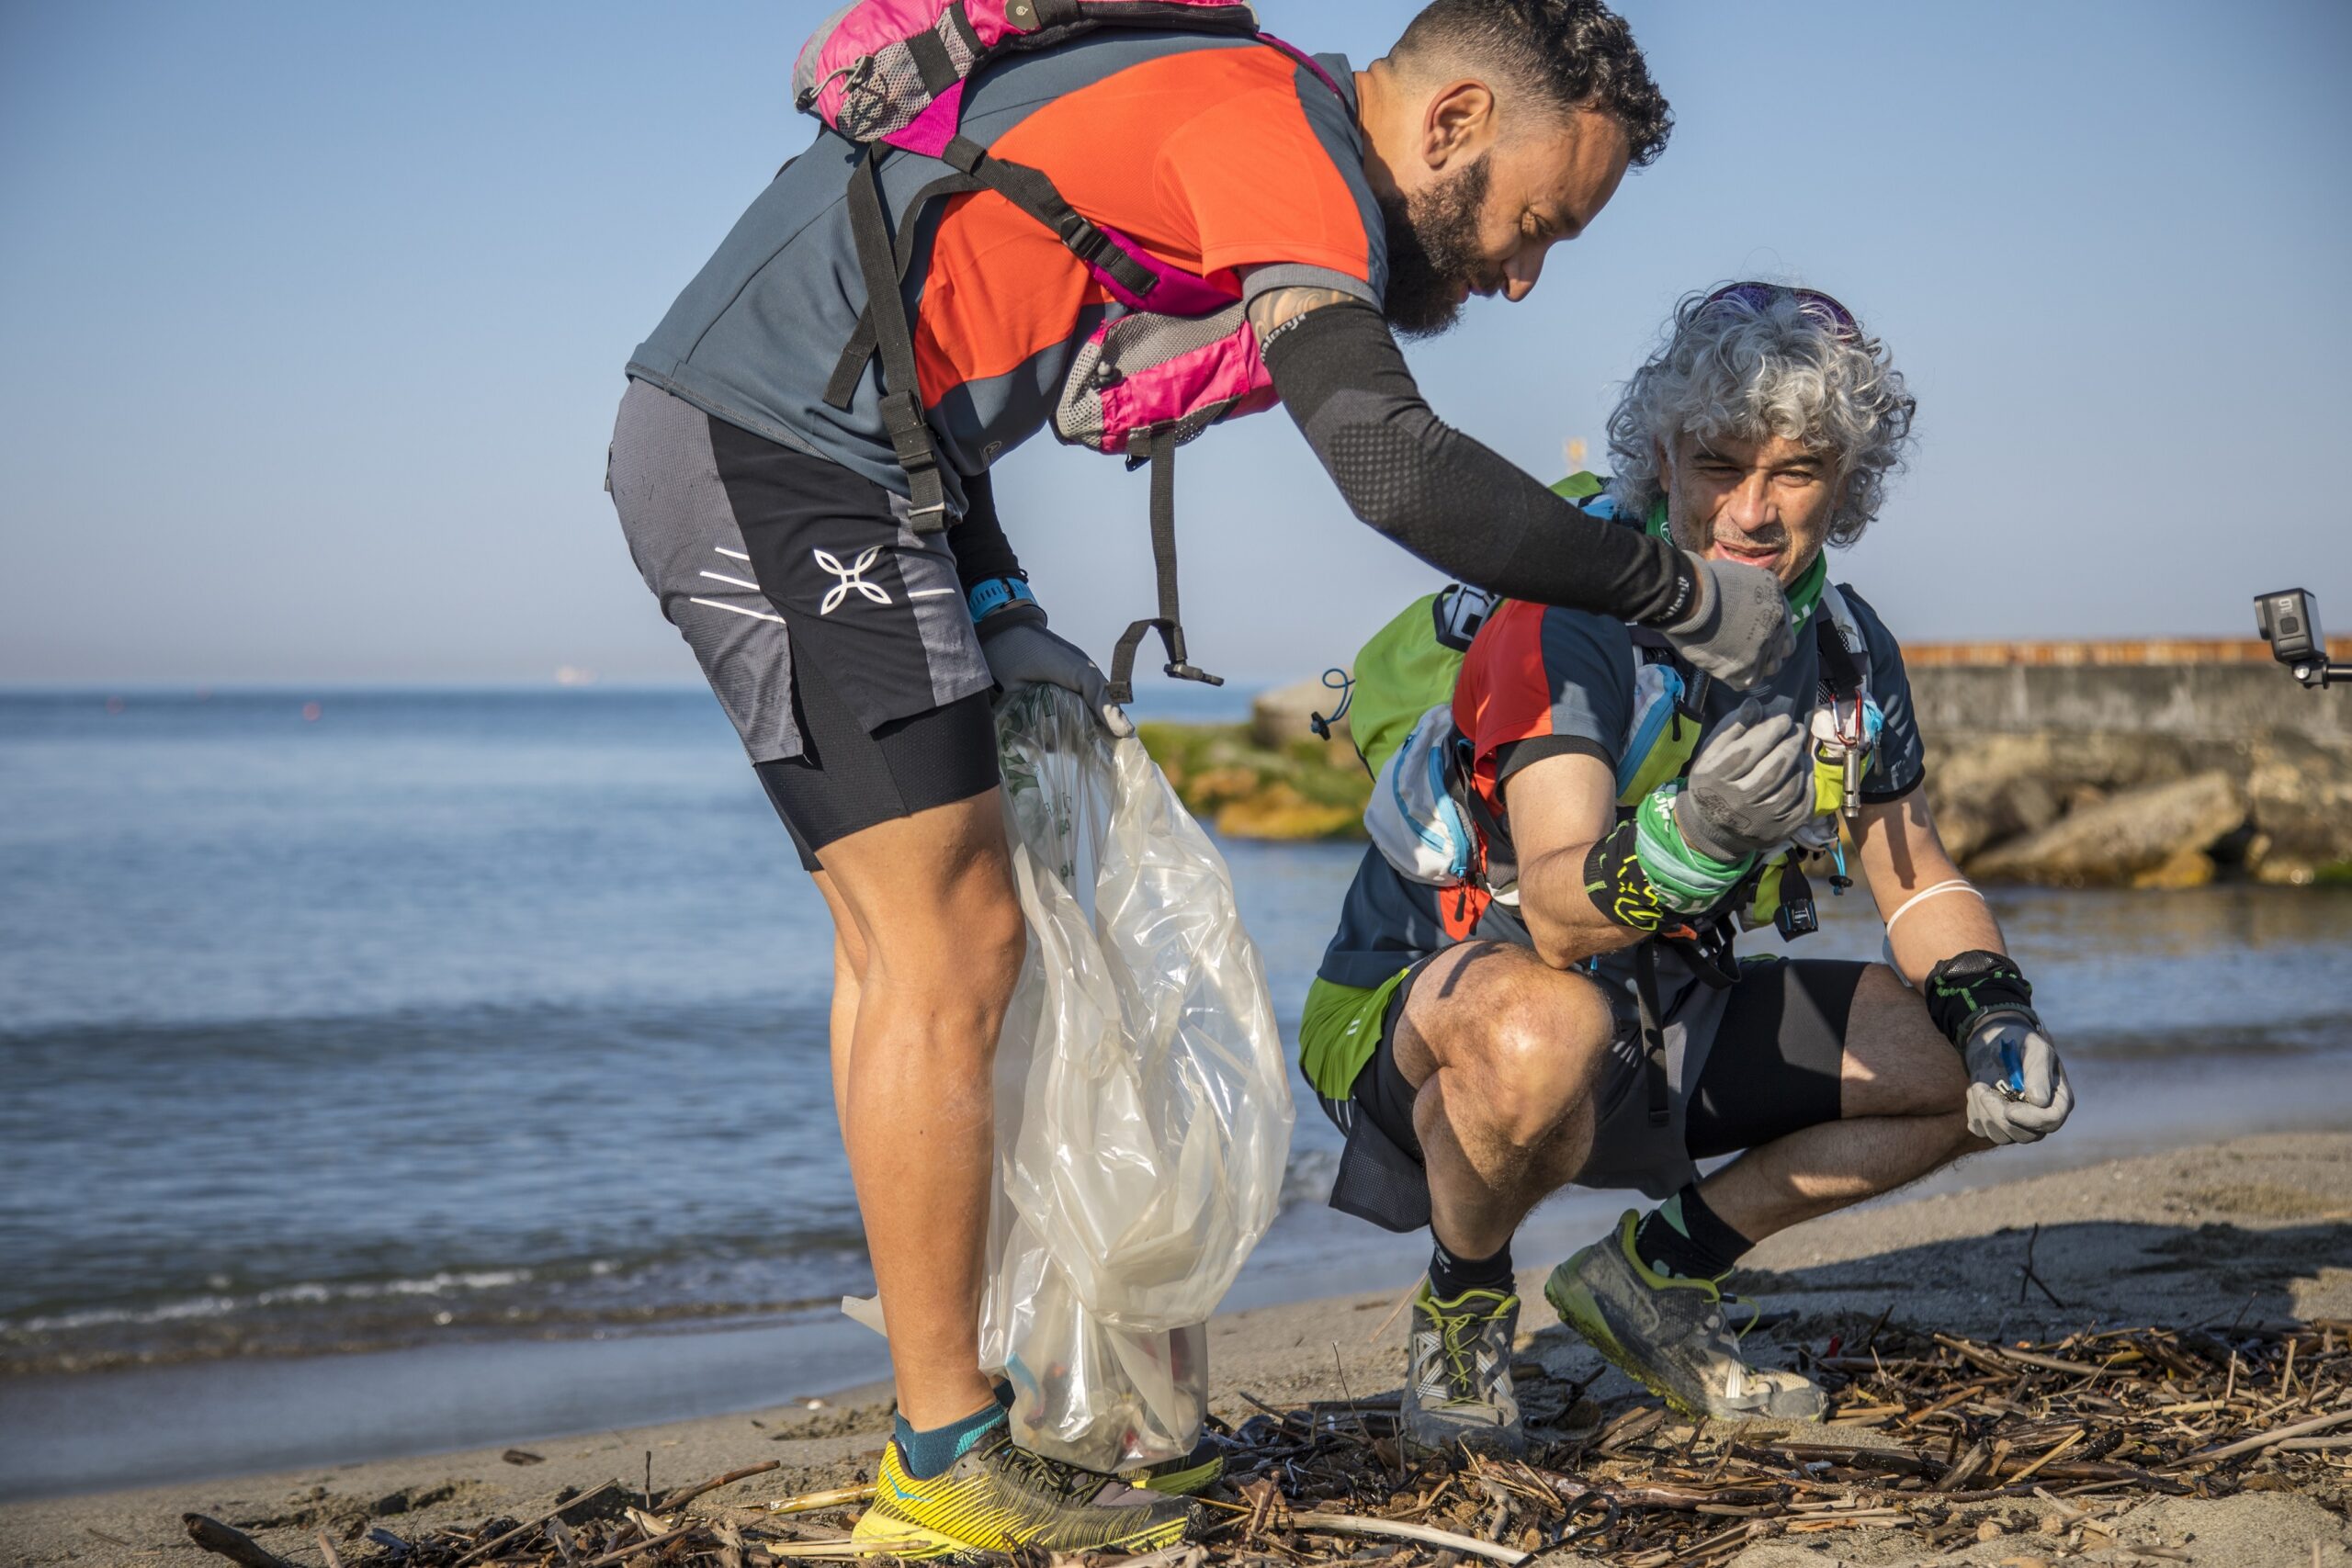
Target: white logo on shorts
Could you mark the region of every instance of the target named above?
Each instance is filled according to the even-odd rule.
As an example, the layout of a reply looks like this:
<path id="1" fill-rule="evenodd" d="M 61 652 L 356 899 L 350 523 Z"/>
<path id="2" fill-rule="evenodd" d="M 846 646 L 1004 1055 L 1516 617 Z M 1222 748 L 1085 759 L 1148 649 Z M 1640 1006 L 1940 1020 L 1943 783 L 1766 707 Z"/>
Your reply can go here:
<path id="1" fill-rule="evenodd" d="M 882 587 L 864 581 L 863 574 L 876 562 L 882 547 L 875 545 L 864 550 L 851 566 L 844 567 L 833 554 L 821 548 L 812 550 L 813 558 L 820 569 L 841 580 L 825 595 L 820 604 L 820 616 L 831 615 L 853 590 L 873 603 L 888 607 L 893 601 Z"/>

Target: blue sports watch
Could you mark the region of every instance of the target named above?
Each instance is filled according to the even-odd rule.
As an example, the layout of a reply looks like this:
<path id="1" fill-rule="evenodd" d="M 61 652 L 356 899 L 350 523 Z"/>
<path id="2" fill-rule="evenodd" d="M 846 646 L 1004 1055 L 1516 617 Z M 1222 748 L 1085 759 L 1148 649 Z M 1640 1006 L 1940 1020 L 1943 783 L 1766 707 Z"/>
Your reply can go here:
<path id="1" fill-rule="evenodd" d="M 1018 577 L 1001 576 L 985 580 L 967 590 L 967 605 L 971 618 L 976 624 L 994 613 L 1019 603 L 1036 603 L 1035 596 L 1027 581 Z"/>

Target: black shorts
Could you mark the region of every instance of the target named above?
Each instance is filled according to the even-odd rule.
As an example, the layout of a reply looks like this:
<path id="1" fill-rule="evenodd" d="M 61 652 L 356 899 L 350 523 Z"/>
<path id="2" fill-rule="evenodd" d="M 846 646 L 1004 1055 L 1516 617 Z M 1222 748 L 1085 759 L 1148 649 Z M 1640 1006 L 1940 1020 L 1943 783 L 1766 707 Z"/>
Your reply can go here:
<path id="1" fill-rule="evenodd" d="M 805 750 L 799 757 L 756 764 L 755 772 L 793 840 L 805 870 L 821 870 L 818 851 L 860 829 L 984 793 L 1000 782 L 990 695 L 978 693 L 914 716 L 889 721 L 869 733 L 854 719 L 817 665 L 804 660 L 796 671 L 793 696 Z"/>
<path id="2" fill-rule="evenodd" d="M 955 555 L 944 532 L 915 534 L 903 499 L 839 465 L 739 429 L 655 387 L 633 381 L 621 404 L 607 477 L 635 563 L 704 670 L 809 869 L 824 846 L 865 828 L 984 793 L 999 781 L 988 694 L 992 684 L 966 603 Z"/>
<path id="3" fill-rule="evenodd" d="M 1841 1072 L 1853 998 L 1867 964 L 1845 960 L 1747 960 L 1730 992 L 1698 1081 L 1685 1109 L 1685 1145 L 1692 1158 L 1704 1159 L 1755 1147 L 1807 1127 L 1838 1121 L 1841 1114 Z M 1376 1050 L 1353 1081 L 1349 1100 L 1355 1111 L 1418 1162 L 1422 1155 L 1411 1118 L 1417 1092 L 1395 1062 L 1394 1033 L 1418 975 L 1397 987 L 1384 1014 Z M 1637 1090 L 1644 1066 L 1637 1049 L 1618 1050 L 1596 1100 L 1605 1107 Z"/>

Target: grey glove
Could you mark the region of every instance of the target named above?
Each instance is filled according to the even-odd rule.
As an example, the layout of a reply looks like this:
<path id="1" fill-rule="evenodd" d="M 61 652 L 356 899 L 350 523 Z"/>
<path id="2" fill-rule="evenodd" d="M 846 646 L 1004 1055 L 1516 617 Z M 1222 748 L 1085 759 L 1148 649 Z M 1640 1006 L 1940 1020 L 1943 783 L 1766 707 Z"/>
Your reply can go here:
<path id="1" fill-rule="evenodd" d="M 1719 862 L 1733 863 L 1787 840 L 1815 815 L 1815 782 L 1806 724 L 1794 714 L 1791 700 L 1781 696 L 1766 705 L 1750 698 L 1740 705 L 1698 752 L 1674 807 L 1675 824 L 1688 848 Z"/>
<path id="2" fill-rule="evenodd" d="M 1735 690 L 1746 690 L 1774 673 L 1795 650 L 1789 604 L 1778 579 L 1762 568 L 1695 557 L 1700 592 L 1690 614 L 1682 621 L 1658 629 L 1692 666 Z"/>
<path id="3" fill-rule="evenodd" d="M 1971 1080 L 1966 1100 L 1968 1128 L 1973 1134 L 1996 1145 L 2033 1143 L 2060 1128 L 2071 1113 L 2075 1097 L 2053 1044 L 2031 1014 L 2011 1010 L 1990 1014 L 1979 1022 L 1970 1036 L 1962 1057 Z"/>
<path id="4" fill-rule="evenodd" d="M 982 651 L 991 675 L 1002 693 L 1024 683 L 1054 684 L 1077 693 L 1113 737 L 1124 739 L 1136 734 L 1134 725 L 1119 705 L 1110 700 L 1105 676 L 1083 650 L 1047 629 L 1041 615 L 1024 606 L 989 616 L 978 626 Z"/>

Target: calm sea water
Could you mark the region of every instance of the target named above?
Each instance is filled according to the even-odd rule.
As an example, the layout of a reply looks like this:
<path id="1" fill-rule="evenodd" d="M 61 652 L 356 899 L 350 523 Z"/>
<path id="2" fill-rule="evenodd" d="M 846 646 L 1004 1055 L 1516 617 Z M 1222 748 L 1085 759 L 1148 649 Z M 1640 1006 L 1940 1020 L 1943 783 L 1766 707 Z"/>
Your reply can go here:
<path id="1" fill-rule="evenodd" d="M 870 1285 L 827 1089 L 824 1027 L 830 951 L 823 915 L 716 707 L 703 692 L 0 694 L 0 1371 L 20 1373 L 239 1355 L 596 1334 L 767 1319 Z M 2002 895 L 1997 904 L 2058 1024 L 2085 1103 L 2071 1145 L 2086 1151 L 2345 1119 L 2352 1105 L 2352 897 L 2235 889 L 2174 897 Z M 1354 847 L 1226 845 L 1289 1028 L 1359 853 Z M 1289 1213 L 1244 1281 L 1257 1298 L 1341 1289 L 1372 1233 L 1317 1209 L 1336 1145 L 1312 1103 L 1302 1105 Z M 1847 899 L 1809 952 L 1872 956 L 1877 928 Z M 1238 694 L 1177 694 L 1145 716 L 1238 712 Z"/>

